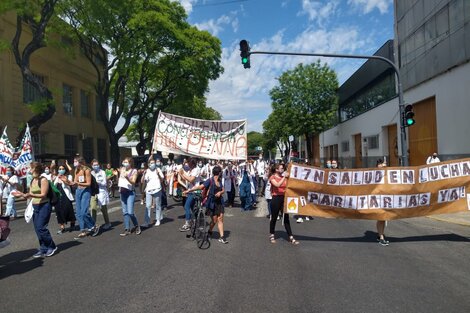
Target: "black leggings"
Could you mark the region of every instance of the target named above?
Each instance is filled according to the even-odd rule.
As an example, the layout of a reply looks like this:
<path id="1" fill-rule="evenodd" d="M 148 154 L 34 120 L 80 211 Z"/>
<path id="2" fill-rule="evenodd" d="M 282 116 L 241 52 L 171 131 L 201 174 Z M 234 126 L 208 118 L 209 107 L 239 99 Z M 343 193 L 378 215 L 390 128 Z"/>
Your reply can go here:
<path id="1" fill-rule="evenodd" d="M 284 195 L 274 195 L 276 196 L 272 196 L 271 207 L 270 233 L 270 234 L 274 234 L 278 215 L 282 213 L 282 209 L 284 204 Z M 287 233 L 289 237 L 292 236 L 292 233 L 290 225 L 289 214 L 284 214 L 284 225 Z"/>

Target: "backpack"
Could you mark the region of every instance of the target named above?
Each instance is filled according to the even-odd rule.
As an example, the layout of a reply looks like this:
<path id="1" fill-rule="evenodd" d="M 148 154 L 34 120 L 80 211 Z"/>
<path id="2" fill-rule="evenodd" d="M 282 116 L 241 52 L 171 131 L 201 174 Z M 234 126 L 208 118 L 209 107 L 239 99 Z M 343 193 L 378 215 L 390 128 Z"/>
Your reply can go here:
<path id="1" fill-rule="evenodd" d="M 94 196 L 98 194 L 99 194 L 99 186 L 94 175 L 90 174 L 91 176 L 91 183 L 90 185 L 91 195 Z"/>
<path id="2" fill-rule="evenodd" d="M 48 181 L 49 186 L 47 196 L 51 205 L 54 206 L 58 204 L 60 199 L 61 194 L 57 187 L 50 181 Z M 41 179 L 45 178 L 46 179 L 45 177 L 41 177 L 41 178 L 39 181 L 39 187 L 40 185 Z"/>

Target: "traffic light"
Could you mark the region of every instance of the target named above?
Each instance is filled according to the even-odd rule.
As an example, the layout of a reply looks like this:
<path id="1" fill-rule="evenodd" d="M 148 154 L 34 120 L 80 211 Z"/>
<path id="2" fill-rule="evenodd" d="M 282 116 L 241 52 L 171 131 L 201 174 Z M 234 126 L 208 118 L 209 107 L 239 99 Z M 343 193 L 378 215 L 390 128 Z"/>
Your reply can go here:
<path id="1" fill-rule="evenodd" d="M 410 104 L 406 104 L 404 109 L 403 118 L 403 123 L 404 127 L 408 127 L 414 125 L 415 123 L 414 117 L 413 106 Z"/>
<path id="2" fill-rule="evenodd" d="M 241 40 L 240 43 L 240 54 L 242 63 L 245 69 L 248 68 L 250 68 L 250 48 L 248 42 L 245 40 Z"/>

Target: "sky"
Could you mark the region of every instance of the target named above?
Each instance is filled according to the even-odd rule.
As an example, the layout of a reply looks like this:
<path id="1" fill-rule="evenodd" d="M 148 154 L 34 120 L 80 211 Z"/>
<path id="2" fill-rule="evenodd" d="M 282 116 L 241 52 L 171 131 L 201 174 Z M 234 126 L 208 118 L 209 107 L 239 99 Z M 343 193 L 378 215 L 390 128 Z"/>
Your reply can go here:
<path id="1" fill-rule="evenodd" d="M 222 43 L 222 65 L 225 71 L 217 80 L 211 81 L 207 95 L 207 104 L 220 112 L 225 120 L 248 119 L 248 131 L 262 131 L 262 123 L 272 111 L 269 92 L 277 83 L 277 79 L 284 71 L 292 69 L 300 63 L 308 64 L 317 61 L 317 57 L 281 56 L 251 55 L 251 69 L 244 69 L 240 59 L 239 42 L 244 38 L 250 43 L 251 51 L 274 51 L 316 53 L 373 54 L 388 40 L 393 38 L 393 0 L 176 0 L 182 4 L 188 15 L 189 23 L 218 37 Z M 347 80 L 365 61 L 334 58 L 320 58 L 321 62 L 327 63 L 336 71 L 340 85 Z"/>

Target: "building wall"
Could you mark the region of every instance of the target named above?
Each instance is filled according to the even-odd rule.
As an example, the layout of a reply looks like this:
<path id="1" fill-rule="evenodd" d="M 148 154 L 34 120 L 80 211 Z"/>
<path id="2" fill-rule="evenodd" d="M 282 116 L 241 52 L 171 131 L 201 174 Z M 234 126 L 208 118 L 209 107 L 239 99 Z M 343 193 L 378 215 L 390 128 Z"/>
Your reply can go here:
<path id="1" fill-rule="evenodd" d="M 97 138 L 106 140 L 106 157 L 109 161 L 109 140 L 103 122 L 97 121 L 96 102 L 96 95 L 94 88 L 97 78 L 95 71 L 76 46 L 69 46 L 67 50 L 62 48 L 48 47 L 39 50 L 32 55 L 31 62 L 31 68 L 34 74 L 44 76 L 47 87 L 53 92 L 56 112 L 53 118 L 40 127 L 40 133 L 43 140 L 42 145 L 43 151 L 38 152 L 63 155 L 65 151 L 64 135 L 70 135 L 77 136 L 77 143 L 78 153 L 83 154 L 82 143 L 83 138 L 93 138 L 93 153 L 96 158 L 98 154 Z M 1 51 L 0 56 L 0 126 L 8 125 L 8 134 L 11 140 L 16 139 L 18 126 L 23 125 L 33 115 L 27 106 L 23 102 L 23 79 L 18 66 L 11 51 Z M 11 42 L 16 30 L 16 18 L 12 13 L 0 17 L 0 38 Z M 73 87 L 73 114 L 69 115 L 64 112 L 62 101 L 64 83 Z M 88 94 L 90 117 L 81 117 L 80 96 L 81 89 Z M 24 36 L 30 38 L 28 27 L 23 27 Z M 60 37 L 53 38 L 60 41 Z M 21 44 L 25 44 L 25 39 Z"/>

